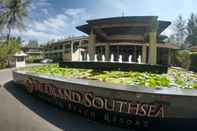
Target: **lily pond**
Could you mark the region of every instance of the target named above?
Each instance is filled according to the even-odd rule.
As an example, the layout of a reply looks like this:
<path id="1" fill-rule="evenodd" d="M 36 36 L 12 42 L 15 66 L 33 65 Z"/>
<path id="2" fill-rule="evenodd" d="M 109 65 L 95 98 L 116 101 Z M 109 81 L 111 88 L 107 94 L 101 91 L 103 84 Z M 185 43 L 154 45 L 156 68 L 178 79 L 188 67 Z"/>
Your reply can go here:
<path id="1" fill-rule="evenodd" d="M 138 85 L 142 87 L 153 88 L 164 88 L 175 87 L 191 89 L 193 88 L 197 89 L 197 73 L 192 72 L 179 68 L 170 68 L 168 69 L 168 73 L 164 74 L 156 74 L 144 72 L 143 73 L 139 72 L 127 71 L 129 72 L 115 71 L 98 71 L 90 69 L 86 69 L 66 68 L 61 68 L 56 64 L 52 64 L 50 65 L 44 65 L 32 67 L 28 67 L 20 69 L 18 70 L 22 70 L 35 74 L 41 74 L 60 77 L 71 78 L 83 79 L 94 80 L 110 83 L 128 85 Z"/>

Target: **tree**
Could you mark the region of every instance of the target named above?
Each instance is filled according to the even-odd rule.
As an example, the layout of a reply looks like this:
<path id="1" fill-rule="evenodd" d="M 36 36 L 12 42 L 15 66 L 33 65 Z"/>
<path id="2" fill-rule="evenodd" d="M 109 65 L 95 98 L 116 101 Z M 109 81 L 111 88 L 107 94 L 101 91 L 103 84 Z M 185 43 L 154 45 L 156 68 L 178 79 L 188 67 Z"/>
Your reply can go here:
<path id="1" fill-rule="evenodd" d="M 39 47 L 38 41 L 36 40 L 29 40 L 28 45 L 27 43 L 27 47 L 31 48 L 35 48 Z"/>
<path id="2" fill-rule="evenodd" d="M 13 58 L 14 54 L 20 50 L 20 44 L 21 44 L 19 40 L 20 39 L 15 38 L 11 38 L 8 44 L 4 44 L 0 43 L 0 68 L 3 68 L 9 66 L 9 61 Z"/>
<path id="3" fill-rule="evenodd" d="M 2 0 L 2 5 L 4 5 L 4 7 L 2 13 L 0 13 L 0 23 L 1 29 L 6 29 L 8 31 L 7 36 L 7 43 L 9 43 L 10 37 L 13 28 L 14 29 L 23 30 L 25 29 L 24 22 L 24 18 L 27 17 L 28 13 L 28 8 L 31 2 L 30 0 Z"/>
<path id="4" fill-rule="evenodd" d="M 188 35 L 186 39 L 186 43 L 190 46 L 197 45 L 197 16 L 196 15 L 192 13 L 188 21 L 187 26 Z"/>
<path id="5" fill-rule="evenodd" d="M 176 61 L 177 59 L 177 64 L 178 64 L 182 65 L 180 66 L 186 69 L 189 69 L 191 60 L 190 59 L 190 51 L 186 50 L 178 50 L 180 51 L 176 51 L 175 55 Z"/>
<path id="6" fill-rule="evenodd" d="M 176 36 L 173 34 L 169 36 L 169 43 L 177 43 L 176 40 Z"/>
<path id="7" fill-rule="evenodd" d="M 175 33 L 173 36 L 175 38 L 176 44 L 178 44 L 180 46 L 184 46 L 184 43 L 187 32 L 186 27 L 186 19 L 185 21 L 181 15 L 179 15 L 176 19 L 174 23 L 173 24 L 173 29 Z"/>

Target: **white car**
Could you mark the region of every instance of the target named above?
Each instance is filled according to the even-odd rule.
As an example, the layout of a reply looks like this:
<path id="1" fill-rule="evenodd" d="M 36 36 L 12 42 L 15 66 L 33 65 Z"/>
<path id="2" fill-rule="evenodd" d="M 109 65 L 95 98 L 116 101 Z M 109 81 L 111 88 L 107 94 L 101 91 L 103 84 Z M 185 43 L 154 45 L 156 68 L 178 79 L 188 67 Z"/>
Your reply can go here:
<path id="1" fill-rule="evenodd" d="M 45 59 L 40 62 L 44 64 L 51 63 L 54 61 L 52 59 Z"/>

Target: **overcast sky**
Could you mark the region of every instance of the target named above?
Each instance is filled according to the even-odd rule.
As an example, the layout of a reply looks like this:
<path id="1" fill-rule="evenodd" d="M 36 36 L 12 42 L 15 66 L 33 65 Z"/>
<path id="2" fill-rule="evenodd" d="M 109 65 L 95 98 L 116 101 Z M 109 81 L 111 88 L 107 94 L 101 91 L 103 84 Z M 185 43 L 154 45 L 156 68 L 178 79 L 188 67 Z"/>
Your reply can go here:
<path id="1" fill-rule="evenodd" d="M 99 18 L 110 17 L 122 16 L 123 12 L 125 16 L 137 16 L 154 15 L 159 16 L 159 20 L 166 20 L 173 21 L 177 16 L 181 14 L 184 18 L 188 18 L 191 12 L 197 13 L 196 4 L 197 6 L 197 0 L 33 0 L 33 1 L 29 17 L 25 23 L 27 27 L 26 31 L 20 32 L 20 33 L 16 31 L 15 34 L 20 35 L 23 39 L 27 41 L 32 39 L 37 40 L 41 43 L 45 42 L 52 39 L 58 39 L 70 36 L 75 36 L 86 35 L 81 32 L 75 29 L 75 27 L 86 22 L 86 20 L 91 19 Z M 164 33 L 168 35 L 172 33 L 172 31 L 169 27 Z"/>

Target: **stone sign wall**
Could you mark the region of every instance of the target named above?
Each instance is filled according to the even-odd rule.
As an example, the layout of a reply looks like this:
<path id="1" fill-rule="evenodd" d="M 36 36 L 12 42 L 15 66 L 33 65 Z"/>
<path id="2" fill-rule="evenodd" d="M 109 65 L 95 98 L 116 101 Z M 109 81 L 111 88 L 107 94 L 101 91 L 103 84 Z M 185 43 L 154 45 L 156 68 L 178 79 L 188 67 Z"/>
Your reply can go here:
<path id="1" fill-rule="evenodd" d="M 195 119 L 197 108 L 191 105 L 190 109 L 184 107 L 190 105 L 187 103 L 189 99 L 191 104 L 196 102 L 190 100 L 193 97 L 186 97 L 182 96 L 183 98 L 182 100 L 180 96 L 164 95 L 157 93 L 144 93 L 139 90 L 139 92 L 128 90 L 119 90 L 116 88 L 99 87 L 103 84 L 95 83 L 99 86 L 95 86 L 95 84 L 88 81 L 74 80 L 68 79 L 64 81 L 63 79 L 46 77 L 47 76 L 36 76 L 24 73 L 14 72 L 14 78 L 17 83 L 23 84 L 26 89 L 29 93 L 34 94 L 40 98 L 52 104 L 59 106 L 65 110 L 79 114 L 90 119 L 113 125 L 118 126 L 134 129 L 154 129 L 164 127 L 170 123 L 174 126 L 175 124 L 185 121 L 181 118 L 194 119 Z"/>

